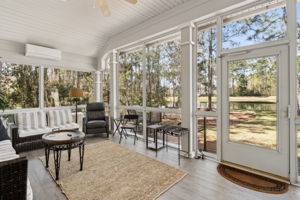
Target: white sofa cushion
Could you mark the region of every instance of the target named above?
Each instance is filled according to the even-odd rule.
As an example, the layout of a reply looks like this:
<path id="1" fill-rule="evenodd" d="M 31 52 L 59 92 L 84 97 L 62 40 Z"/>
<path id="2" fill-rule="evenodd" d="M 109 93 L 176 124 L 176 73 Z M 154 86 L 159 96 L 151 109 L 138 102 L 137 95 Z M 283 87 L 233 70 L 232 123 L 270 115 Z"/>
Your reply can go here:
<path id="1" fill-rule="evenodd" d="M 0 142 L 0 151 L 6 149 L 10 147 L 13 149 L 12 146 L 12 144 L 10 140 L 3 140 L 1 141 Z"/>
<path id="2" fill-rule="evenodd" d="M 19 155 L 17 155 L 13 147 L 12 146 L 12 145 L 10 140 L 2 140 L 4 141 L 0 141 L 0 162 L 6 161 L 14 159 L 19 158 Z"/>
<path id="3" fill-rule="evenodd" d="M 65 118 L 67 118 L 66 114 L 67 116 L 66 111 L 67 110 L 60 110 L 59 114 L 60 114 L 61 125 L 62 124 L 66 124 L 67 123 L 67 119 Z"/>
<path id="4" fill-rule="evenodd" d="M 73 123 L 73 118 L 72 114 L 71 109 L 67 109 L 66 111 L 65 109 L 66 115 L 66 123 Z"/>
<path id="5" fill-rule="evenodd" d="M 67 124 L 61 125 L 58 127 L 60 130 L 66 130 L 79 129 L 79 125 L 76 123 L 71 123 Z"/>
<path id="6" fill-rule="evenodd" d="M 31 128 L 32 126 L 30 113 L 18 113 L 17 116 L 17 122 L 19 129 L 26 130 L 32 129 Z"/>
<path id="7" fill-rule="evenodd" d="M 39 121 L 38 119 L 39 124 L 38 127 L 41 128 L 45 128 L 47 126 L 46 121 L 46 113 L 42 111 L 40 111 L 36 114 L 38 114 Z"/>
<path id="8" fill-rule="evenodd" d="M 45 128 L 25 130 L 19 130 L 19 137 L 25 137 L 37 135 L 48 133 L 52 131 L 52 128 L 48 127 L 45 127 Z"/>
<path id="9" fill-rule="evenodd" d="M 54 127 L 54 113 L 52 110 L 48 112 L 48 124 L 50 127 Z"/>
<path id="10" fill-rule="evenodd" d="M 19 129 L 23 129 L 23 123 L 24 125 L 23 118 L 23 113 L 17 113 L 16 117 L 16 121 Z"/>
<path id="11" fill-rule="evenodd" d="M 39 127 L 39 122 L 38 113 L 36 112 L 31 112 L 30 115 L 31 126 L 30 129 L 38 129 Z"/>
<path id="12" fill-rule="evenodd" d="M 57 128 L 61 130 L 78 129 L 79 127 L 79 125 L 78 124 L 73 122 L 73 119 L 71 109 L 63 109 L 61 110 L 53 110 L 49 111 L 48 116 L 49 124 L 52 129 Z"/>
<path id="13" fill-rule="evenodd" d="M 48 121 L 49 119 L 49 123 L 48 123 L 50 127 L 58 127 L 63 124 L 67 122 L 66 117 L 67 116 L 63 113 L 67 112 L 64 110 L 52 110 L 48 112 L 48 117 L 49 115 Z"/>
<path id="14" fill-rule="evenodd" d="M 61 110 L 55 110 L 54 113 L 54 125 L 57 126 L 61 125 L 61 116 L 60 118 L 61 115 L 60 114 Z"/>
<path id="15" fill-rule="evenodd" d="M 35 112 L 18 113 L 17 116 L 17 125 L 19 129 L 19 132 L 29 131 L 30 132 L 40 129 L 43 129 L 47 127 L 46 122 L 46 114 L 42 111 L 33 111 Z"/>

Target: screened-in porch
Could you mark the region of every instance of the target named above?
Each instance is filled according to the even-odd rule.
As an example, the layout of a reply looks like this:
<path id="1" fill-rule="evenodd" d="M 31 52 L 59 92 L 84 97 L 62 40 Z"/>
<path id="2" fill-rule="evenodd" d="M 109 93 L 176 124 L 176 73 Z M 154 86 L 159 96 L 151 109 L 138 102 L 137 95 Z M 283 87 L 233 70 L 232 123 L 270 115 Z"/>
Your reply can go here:
<path id="1" fill-rule="evenodd" d="M 3 178 L 8 166 L 19 174 L 21 183 L 15 181 L 15 174 L 0 182 L 9 189 L 0 191 L 0 199 L 188 199 L 240 199 L 241 195 L 248 199 L 297 199 L 300 194 L 299 186 L 300 176 L 300 84 L 299 42 L 300 32 L 300 0 L 238 0 L 228 1 L 206 0 L 146 1 L 138 0 L 44 1 L 3 0 L 0 4 L 0 92 L 0 110 L 1 123 L 0 130 L 6 133 L 0 141 L 0 169 Z M 11 188 L 17 185 L 21 188 L 19 193 L 13 194 Z"/>

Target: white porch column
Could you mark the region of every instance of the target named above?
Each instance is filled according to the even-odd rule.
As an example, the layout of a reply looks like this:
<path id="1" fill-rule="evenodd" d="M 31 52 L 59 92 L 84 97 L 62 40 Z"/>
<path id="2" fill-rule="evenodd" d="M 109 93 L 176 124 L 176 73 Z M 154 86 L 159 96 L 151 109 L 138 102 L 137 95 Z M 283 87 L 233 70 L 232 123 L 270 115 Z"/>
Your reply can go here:
<path id="1" fill-rule="evenodd" d="M 44 70 L 45 68 L 41 66 L 39 70 L 39 107 L 40 109 L 44 109 L 44 105 L 45 107 L 44 102 Z"/>
<path id="2" fill-rule="evenodd" d="M 300 182 L 300 180 L 297 180 L 298 173 L 297 154 L 297 128 L 295 124 L 295 120 L 297 117 L 297 113 L 294 111 L 297 111 L 297 81 L 296 83 L 297 77 L 297 21 L 297 0 L 287 0 L 288 25 L 289 52 L 289 61 L 290 67 L 289 65 L 290 73 L 290 100 L 289 104 L 290 126 L 290 179 L 291 183 L 295 184 Z"/>
<path id="3" fill-rule="evenodd" d="M 115 50 L 114 49 L 110 55 L 110 76 L 111 74 L 110 83 L 110 113 L 111 117 L 116 118 L 118 117 L 119 94 L 118 89 L 118 74 L 119 70 L 118 70 L 117 51 Z"/>
<path id="4" fill-rule="evenodd" d="M 101 84 L 102 86 L 101 82 L 101 78 L 100 80 L 101 73 L 100 71 L 96 71 L 95 74 L 95 100 L 96 102 L 100 102 L 102 98 L 101 98 L 103 91 L 102 93 Z"/>
<path id="5" fill-rule="evenodd" d="M 194 154 L 193 151 L 193 135 L 197 132 L 194 127 L 193 106 L 194 108 L 194 85 L 193 83 L 195 74 L 194 71 L 195 67 L 194 66 L 194 61 L 193 57 L 195 45 L 194 40 L 193 42 L 194 36 L 194 26 L 191 22 L 181 27 L 181 48 L 182 52 L 181 57 L 181 65 L 182 69 L 181 76 L 181 93 L 182 115 L 182 127 L 189 128 L 190 132 L 190 136 L 186 135 L 182 140 L 182 149 L 185 151 L 190 151 L 190 158 Z M 190 149 L 188 149 L 188 143 L 190 143 Z"/>

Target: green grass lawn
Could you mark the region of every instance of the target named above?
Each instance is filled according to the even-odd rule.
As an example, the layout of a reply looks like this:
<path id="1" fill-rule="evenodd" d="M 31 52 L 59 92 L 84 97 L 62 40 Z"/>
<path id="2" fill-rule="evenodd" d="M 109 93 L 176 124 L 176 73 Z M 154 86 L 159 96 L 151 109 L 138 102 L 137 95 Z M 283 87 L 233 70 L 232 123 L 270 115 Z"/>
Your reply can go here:
<path id="1" fill-rule="evenodd" d="M 255 116 L 251 119 L 242 121 L 235 121 L 233 116 L 231 118 L 233 124 L 230 125 L 230 141 L 241 142 L 253 145 L 276 149 L 276 113 L 273 111 L 249 111 Z M 207 128 L 206 133 L 207 131 L 207 141 L 216 141 L 217 134 L 216 133 L 216 128 L 215 124 L 210 124 Z M 233 115 L 241 115 L 250 113 L 243 110 L 234 110 Z M 202 131 L 197 134 L 203 139 L 203 131 Z M 200 123 L 199 128 L 203 127 Z"/>
<path id="2" fill-rule="evenodd" d="M 276 113 L 273 111 L 261 111 L 257 110 L 255 111 L 251 111 L 255 116 L 254 118 L 247 121 L 239 122 L 231 124 L 230 127 L 230 140 L 232 141 L 245 143 L 269 148 L 276 149 Z M 233 111 L 239 113 L 237 112 L 243 113 L 246 111 L 244 110 Z"/>
<path id="3" fill-rule="evenodd" d="M 243 97 L 239 96 L 240 97 L 230 97 L 230 102 L 254 102 L 271 103 L 275 103 L 276 101 L 276 96 L 261 97 L 259 96 L 247 96 Z M 197 98 L 199 102 L 207 103 L 208 101 L 208 97 L 206 96 L 202 96 Z M 212 98 L 212 102 L 214 103 L 217 102 L 217 97 L 213 96 Z"/>
<path id="4" fill-rule="evenodd" d="M 251 113 L 255 115 L 255 118 L 250 120 L 232 124 L 230 126 L 230 140 L 237 142 L 241 142 L 253 145 L 276 149 L 276 111 L 256 110 L 250 110 L 252 111 L 244 110 L 233 110 L 233 112 L 242 113 Z M 249 103 L 253 102 L 258 103 L 276 103 L 276 96 L 262 97 L 253 97 L 230 97 L 230 102 Z M 209 127 L 207 130 L 207 141 L 216 141 L 216 127 Z M 300 128 L 297 135 L 297 142 L 298 146 L 297 153 L 300 159 Z M 201 102 L 207 102 L 208 98 L 206 97 L 200 97 L 197 99 Z M 211 102 L 216 103 L 216 97 L 213 97 Z M 198 132 L 200 137 L 204 133 Z"/>

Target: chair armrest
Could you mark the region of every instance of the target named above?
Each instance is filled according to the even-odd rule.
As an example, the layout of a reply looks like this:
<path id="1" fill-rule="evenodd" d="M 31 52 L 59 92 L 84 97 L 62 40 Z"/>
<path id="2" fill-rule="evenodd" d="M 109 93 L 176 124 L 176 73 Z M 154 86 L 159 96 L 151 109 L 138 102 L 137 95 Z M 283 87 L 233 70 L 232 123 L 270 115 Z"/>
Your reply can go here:
<path id="1" fill-rule="evenodd" d="M 86 126 L 87 118 L 85 117 L 83 117 L 82 122 L 82 130 L 85 134 L 86 132 Z"/>
<path id="2" fill-rule="evenodd" d="M 21 157 L 16 159 L 0 162 L 0 199 L 15 199 L 26 200 L 27 188 L 27 177 L 28 165 L 28 161 L 25 157 Z"/>
<path id="3" fill-rule="evenodd" d="M 12 146 L 15 148 L 16 145 L 19 137 L 18 130 L 18 126 L 16 124 L 12 124 L 11 127 L 11 132 Z"/>
<path id="4" fill-rule="evenodd" d="M 106 126 L 108 132 L 109 130 L 109 116 L 105 116 Z"/>

